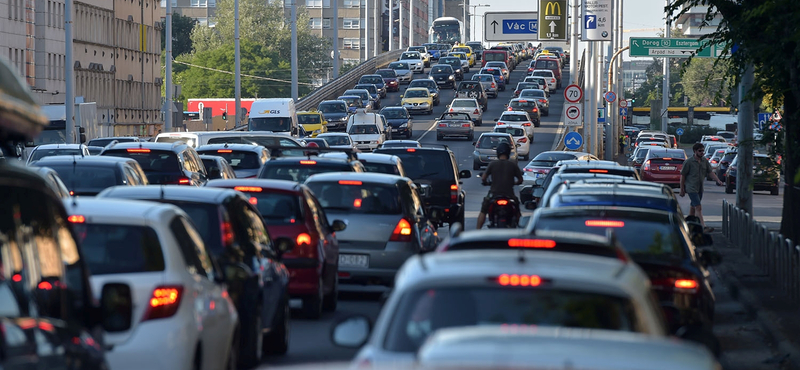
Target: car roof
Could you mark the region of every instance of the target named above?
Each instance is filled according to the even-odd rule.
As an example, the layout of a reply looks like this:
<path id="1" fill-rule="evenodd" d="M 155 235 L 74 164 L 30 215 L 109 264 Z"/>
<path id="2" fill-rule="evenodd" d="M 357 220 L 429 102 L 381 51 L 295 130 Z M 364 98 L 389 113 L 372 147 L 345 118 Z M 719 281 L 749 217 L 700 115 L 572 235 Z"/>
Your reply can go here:
<path id="1" fill-rule="evenodd" d="M 190 147 L 186 143 L 182 141 L 170 142 L 120 142 L 112 144 L 105 149 L 104 151 L 133 148 L 141 148 L 155 150 L 159 150 L 172 151 L 178 148 Z"/>
<path id="2" fill-rule="evenodd" d="M 290 163 L 298 164 L 302 161 L 307 161 L 309 160 L 314 161 L 320 164 L 349 164 L 350 162 L 343 158 L 322 157 L 318 156 L 294 156 L 290 157 L 273 157 L 263 165 L 266 167 L 273 165 Z"/>
<path id="3" fill-rule="evenodd" d="M 194 149 L 199 152 L 202 151 L 214 150 L 229 149 L 235 151 L 243 151 L 260 153 L 261 151 L 267 149 L 264 147 L 259 145 L 245 144 L 234 144 L 224 143 L 222 144 L 207 144 L 199 146 Z"/>
<path id="4" fill-rule="evenodd" d="M 182 212 L 173 205 L 147 201 L 128 199 L 111 199 L 90 197 L 88 198 L 81 198 L 76 201 L 72 199 L 63 200 L 67 213 L 71 215 L 83 215 L 86 223 L 121 224 L 143 226 L 154 223 L 158 223 L 163 220 L 163 216 L 169 216 Z M 121 186 L 128 188 L 134 188 L 127 186 Z M 119 212 L 122 208 L 125 212 Z"/>
<path id="5" fill-rule="evenodd" d="M 506 136 L 506 135 L 510 136 L 511 135 L 507 133 L 491 132 L 485 132 L 480 135 L 482 136 Z"/>
<path id="6" fill-rule="evenodd" d="M 412 181 L 405 177 L 381 173 L 359 172 L 329 172 L 327 173 L 321 173 L 312 175 L 306 180 L 306 184 L 313 182 L 320 181 L 318 182 L 326 181 L 353 180 L 390 185 L 402 182 Z"/>
<path id="7" fill-rule="evenodd" d="M 304 186 L 301 184 L 293 181 L 272 179 L 253 179 L 249 178 L 247 179 L 217 179 L 208 181 L 205 187 L 232 188 L 238 186 L 251 186 L 271 189 L 292 192 L 299 192 Z"/>
<path id="8" fill-rule="evenodd" d="M 523 111 L 503 111 L 501 115 L 527 115 L 527 112 Z"/>
<path id="9" fill-rule="evenodd" d="M 61 143 L 59 144 L 45 144 L 39 145 L 34 148 L 34 150 L 43 149 L 77 149 L 81 148 L 85 146 L 84 144 L 67 144 Z"/>
<path id="10" fill-rule="evenodd" d="M 396 164 L 400 161 L 399 157 L 390 154 L 372 153 L 357 153 L 356 155 L 358 160 L 362 160 L 373 163 Z M 321 153 L 318 157 L 327 158 L 336 158 L 347 159 L 349 154 L 341 152 L 330 152 L 328 153 Z"/>
<path id="11" fill-rule="evenodd" d="M 42 158 L 36 162 L 36 166 L 46 166 L 49 164 L 60 164 L 65 163 L 70 164 L 74 162 L 78 165 L 89 164 L 111 164 L 137 162 L 134 159 L 125 157 L 105 156 L 95 156 L 97 155 L 90 156 L 66 155 L 64 156 L 51 156 Z"/>
<path id="12" fill-rule="evenodd" d="M 462 242 L 487 241 L 506 240 L 512 238 L 518 237 L 534 239 L 554 239 L 563 242 L 575 242 L 606 246 L 610 243 L 608 237 L 593 234 L 565 231 L 546 231 L 539 235 L 533 235 L 522 229 L 482 229 L 480 230 L 474 230 L 464 231 L 460 233 L 452 239 Z"/>
<path id="13" fill-rule="evenodd" d="M 103 197 L 116 198 L 133 198 L 140 199 L 182 201 L 188 202 L 203 203 L 220 204 L 227 199 L 233 196 L 239 196 L 240 193 L 230 189 L 226 189 L 202 187 L 195 187 L 175 185 L 149 185 L 147 186 L 116 186 L 108 188 L 100 193 Z"/>
<path id="14" fill-rule="evenodd" d="M 333 100 L 325 100 L 319 103 L 319 105 L 326 104 L 346 104 L 346 102 L 342 100 L 335 99 Z"/>
<path id="15" fill-rule="evenodd" d="M 412 90 L 422 90 L 427 92 L 428 90 L 427 88 L 423 87 L 410 87 L 405 91 Z"/>

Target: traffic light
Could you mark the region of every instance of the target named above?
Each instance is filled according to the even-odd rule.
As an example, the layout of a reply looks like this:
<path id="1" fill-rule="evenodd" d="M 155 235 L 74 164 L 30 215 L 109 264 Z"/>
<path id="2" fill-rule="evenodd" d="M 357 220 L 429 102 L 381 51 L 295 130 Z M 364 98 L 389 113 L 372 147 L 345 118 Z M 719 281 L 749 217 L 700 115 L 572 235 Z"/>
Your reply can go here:
<path id="1" fill-rule="evenodd" d="M 227 112 L 223 112 L 222 115 L 222 119 L 227 121 Z"/>

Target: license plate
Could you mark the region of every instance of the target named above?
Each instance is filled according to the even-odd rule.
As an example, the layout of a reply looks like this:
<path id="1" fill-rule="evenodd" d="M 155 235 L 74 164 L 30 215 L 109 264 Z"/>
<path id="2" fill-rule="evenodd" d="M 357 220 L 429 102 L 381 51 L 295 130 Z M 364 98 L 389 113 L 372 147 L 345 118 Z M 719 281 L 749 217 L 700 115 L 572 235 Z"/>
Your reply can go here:
<path id="1" fill-rule="evenodd" d="M 392 129 L 392 132 L 397 132 L 400 130 L 396 129 Z"/>
<path id="2" fill-rule="evenodd" d="M 489 156 L 488 159 L 490 160 L 494 160 L 498 158 L 495 156 Z"/>
<path id="3" fill-rule="evenodd" d="M 456 123 L 452 123 L 448 126 L 451 127 L 459 127 L 462 125 L 457 123 Z"/>
<path id="4" fill-rule="evenodd" d="M 339 267 L 354 267 L 369 268 L 369 255 L 341 254 L 339 256 Z"/>
<path id="5" fill-rule="evenodd" d="M 674 166 L 661 166 L 660 165 L 659 170 L 666 171 L 673 171 L 677 168 Z"/>

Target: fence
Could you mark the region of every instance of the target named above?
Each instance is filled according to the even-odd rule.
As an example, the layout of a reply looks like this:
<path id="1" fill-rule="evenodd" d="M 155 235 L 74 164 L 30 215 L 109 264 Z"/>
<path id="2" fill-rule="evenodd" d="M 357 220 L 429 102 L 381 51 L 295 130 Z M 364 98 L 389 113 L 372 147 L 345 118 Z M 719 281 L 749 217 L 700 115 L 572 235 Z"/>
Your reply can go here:
<path id="1" fill-rule="evenodd" d="M 765 271 L 775 285 L 795 301 L 800 301 L 800 247 L 791 240 L 776 232 L 769 231 L 766 226 L 753 220 L 751 215 L 733 204 L 723 200 L 722 233 L 760 268 Z"/>
<path id="2" fill-rule="evenodd" d="M 582 54 L 580 61 L 577 67 L 578 73 L 577 79 L 573 80 L 575 84 L 576 84 L 582 88 L 580 89 L 584 89 L 585 60 L 586 54 L 586 50 Z M 567 133 L 571 131 L 571 128 L 569 127 L 562 126 L 556 142 L 552 150 L 557 150 L 561 151 L 565 150 L 564 137 Z M 561 122 L 565 122 L 565 117 L 562 112 Z"/>

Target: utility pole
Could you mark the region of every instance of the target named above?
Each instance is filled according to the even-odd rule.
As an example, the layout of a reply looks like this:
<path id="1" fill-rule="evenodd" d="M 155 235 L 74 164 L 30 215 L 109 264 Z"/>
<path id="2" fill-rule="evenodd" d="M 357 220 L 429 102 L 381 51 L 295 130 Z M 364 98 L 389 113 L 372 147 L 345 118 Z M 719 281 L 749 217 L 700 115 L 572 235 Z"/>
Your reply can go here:
<path id="1" fill-rule="evenodd" d="M 461 34 L 461 44 L 465 44 L 467 37 L 466 33 L 467 27 L 467 6 L 468 8 L 467 0 L 462 0 L 463 15 L 462 21 L 463 28 Z"/>
<path id="2" fill-rule="evenodd" d="M 584 140 L 584 147 L 588 148 L 587 153 L 595 154 L 595 150 L 596 146 L 594 134 L 595 126 L 597 121 L 596 117 L 597 113 L 596 106 L 596 92 L 594 88 L 595 82 L 594 76 L 595 62 L 595 42 L 588 42 L 588 46 L 586 50 L 586 65 L 584 85 L 585 89 L 584 100 L 585 113 L 584 136 L 586 136 Z"/>
<path id="3" fill-rule="evenodd" d="M 594 97 L 596 104 L 596 109 L 592 112 L 596 118 L 598 113 L 598 112 L 603 106 L 603 73 L 605 62 L 605 57 L 604 42 L 598 42 L 597 48 L 599 53 L 599 57 L 597 61 L 597 66 L 595 71 L 596 83 L 595 85 L 596 89 L 596 94 Z M 605 118 L 603 124 L 601 125 L 598 117 L 595 129 L 595 139 L 597 153 L 595 155 L 600 158 L 603 157 L 604 149 L 603 133 L 606 125 Z M 608 115 L 604 113 L 604 117 Z"/>
<path id="4" fill-rule="evenodd" d="M 473 41 L 477 40 L 476 35 L 475 37 L 477 27 L 475 27 L 476 23 L 476 18 L 477 16 L 476 11 L 477 7 L 490 7 L 490 5 L 486 4 L 476 4 L 474 5 L 469 5 L 472 9 L 471 17 L 471 21 L 470 26 L 471 24 L 472 37 L 469 41 Z"/>
<path id="5" fill-rule="evenodd" d="M 736 182 L 736 206 L 753 215 L 752 202 L 752 190 L 750 186 L 753 180 L 753 167 L 754 163 L 753 146 L 753 127 L 754 105 L 749 95 L 754 79 L 754 68 L 752 64 L 748 64 L 742 76 L 739 88 L 739 100 L 738 123 L 737 123 L 739 151 Z"/>
<path id="6" fill-rule="evenodd" d="M 291 13 L 291 95 L 293 100 L 297 102 L 299 96 L 298 85 L 298 69 L 297 58 L 298 60 L 297 47 L 297 0 L 292 0 Z"/>
<path id="7" fill-rule="evenodd" d="M 394 50 L 393 46 L 394 34 L 394 21 L 393 4 L 393 0 L 389 0 L 389 24 L 388 28 L 389 36 L 388 50 L 390 51 Z"/>
<path id="8" fill-rule="evenodd" d="M 398 9 L 399 17 L 399 22 L 398 29 L 399 37 L 398 48 L 401 50 L 405 49 L 403 45 L 404 38 L 403 37 L 403 27 L 404 27 L 403 23 L 404 19 L 403 12 L 402 6 L 403 8 L 403 0 L 398 0 L 399 10 Z"/>
<path id="9" fill-rule="evenodd" d="M 75 137 L 74 108 L 75 103 L 74 90 L 74 71 L 73 48 L 73 0 L 65 0 L 65 81 L 66 79 L 65 113 L 66 117 L 65 128 L 66 143 L 71 144 L 76 142 Z"/>
<path id="10" fill-rule="evenodd" d="M 380 2 L 376 0 L 373 7 L 374 18 L 373 19 L 373 38 L 374 42 L 373 51 L 373 56 L 377 56 L 377 55 L 382 53 L 382 48 L 380 47 L 380 43 L 381 37 L 379 29 L 379 24 L 382 25 L 382 18 L 380 14 L 381 6 L 379 6 Z"/>
<path id="11" fill-rule="evenodd" d="M 332 26 L 333 30 L 332 43 L 333 50 L 332 55 L 333 61 L 332 66 L 332 73 L 333 79 L 337 79 L 339 75 L 339 59 L 338 36 L 339 23 L 338 12 L 338 1 L 335 1 L 335 6 L 333 6 L 333 15 Z M 296 0 L 290 0 L 293 1 L 298 1 Z"/>
<path id="12" fill-rule="evenodd" d="M 668 116 L 669 100 L 670 88 L 669 84 L 670 78 L 670 72 L 669 68 L 670 62 L 670 58 L 663 58 L 663 73 L 662 98 L 661 130 L 665 132 L 667 131 L 668 123 Z M 664 38 L 666 39 L 670 38 L 671 31 L 670 20 L 670 14 L 666 14 L 665 19 L 665 25 Z M 670 0 L 665 0 L 666 6 L 670 6 Z"/>
<path id="13" fill-rule="evenodd" d="M 239 0 L 234 0 L 234 31 L 235 53 L 235 112 L 234 127 L 238 127 L 240 122 L 242 121 L 244 117 L 241 113 L 241 81 L 240 38 L 239 5 Z M 168 1 L 172 0 L 165 0 Z"/>
<path id="14" fill-rule="evenodd" d="M 572 33 L 570 39 L 570 77 L 573 84 L 579 83 L 577 73 L 578 73 L 577 64 L 579 59 L 578 54 L 578 46 L 580 35 L 580 30 L 579 26 L 580 22 L 579 5 L 579 0 L 572 0 Z"/>
<path id="15" fill-rule="evenodd" d="M 370 41 L 369 38 L 369 0 L 362 0 L 365 2 L 364 15 L 364 43 L 363 48 L 364 46 L 364 61 L 368 60 L 369 58 Z M 336 2 L 338 1 L 333 1 Z"/>
<path id="16" fill-rule="evenodd" d="M 165 60 L 166 67 L 165 78 L 165 123 L 164 132 L 171 132 L 173 124 L 172 120 L 173 100 L 172 64 L 172 7 L 171 0 L 166 0 L 166 18 L 165 53 L 166 51 Z"/>

